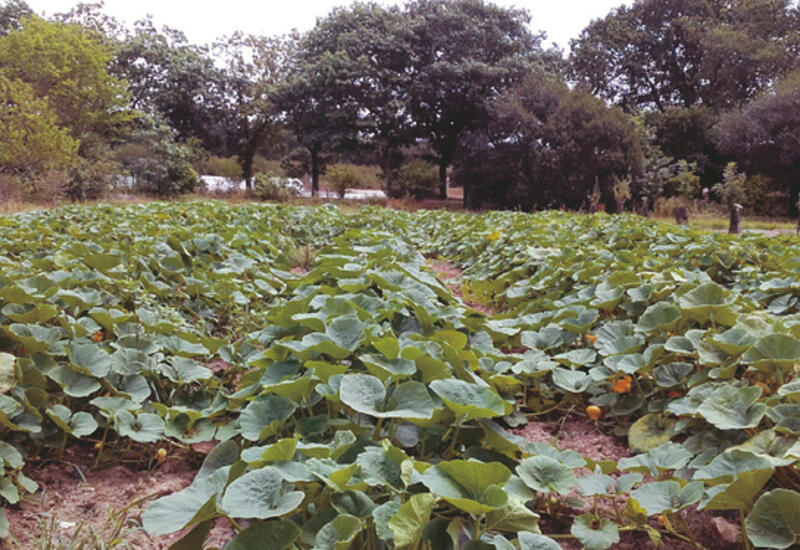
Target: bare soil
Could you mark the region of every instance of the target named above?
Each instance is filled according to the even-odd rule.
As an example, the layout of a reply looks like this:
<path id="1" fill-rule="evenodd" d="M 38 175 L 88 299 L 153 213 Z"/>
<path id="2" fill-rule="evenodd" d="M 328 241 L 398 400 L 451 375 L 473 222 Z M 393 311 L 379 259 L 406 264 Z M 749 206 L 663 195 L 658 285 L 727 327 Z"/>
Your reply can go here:
<path id="1" fill-rule="evenodd" d="M 96 452 L 89 446 L 78 444 L 66 449 L 63 460 L 55 461 L 29 462 L 24 473 L 40 484 L 40 491 L 20 504 L 6 509 L 13 535 L 21 546 L 0 542 L 0 549 L 40 549 L 42 536 L 50 538 L 56 548 L 87 536 L 93 531 L 101 537 L 108 537 L 116 520 L 109 519 L 110 514 L 118 513 L 138 500 L 149 497 L 131 508 L 123 517 L 125 539 L 131 547 L 140 550 L 163 550 L 179 539 L 183 533 L 153 538 L 140 529 L 140 516 L 149 502 L 159 497 L 182 489 L 189 485 L 197 472 L 202 456 L 182 451 L 169 455 L 160 466 L 155 459 L 145 462 L 120 456 L 118 463 L 92 470 Z M 221 548 L 233 537 L 234 532 L 226 520 L 218 520 L 206 541 L 205 548 Z M 140 447 L 136 453 L 155 457 L 156 448 L 143 451 Z M 52 519 L 54 530 L 44 536 Z"/>

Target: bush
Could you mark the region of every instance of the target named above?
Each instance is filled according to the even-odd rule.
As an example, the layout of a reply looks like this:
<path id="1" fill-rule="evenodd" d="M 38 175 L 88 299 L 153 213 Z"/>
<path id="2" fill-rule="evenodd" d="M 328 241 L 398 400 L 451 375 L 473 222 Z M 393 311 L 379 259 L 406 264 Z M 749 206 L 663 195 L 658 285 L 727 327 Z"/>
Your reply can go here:
<path id="1" fill-rule="evenodd" d="M 115 149 L 114 156 L 131 177 L 135 190 L 148 194 L 165 197 L 194 192 L 197 185 L 199 177 L 193 166 L 197 156 L 196 143 L 179 141 L 176 132 L 163 122 L 151 119 L 142 119 L 128 138 L 127 142 Z"/>
<path id="2" fill-rule="evenodd" d="M 399 196 L 402 197 L 416 199 L 431 198 L 436 197 L 439 184 L 438 169 L 435 165 L 419 159 L 415 159 L 405 164 L 399 169 L 396 180 Z"/>
<path id="3" fill-rule="evenodd" d="M 61 189 L 70 200 L 75 201 L 96 200 L 102 198 L 107 192 L 110 187 L 114 175 L 119 173 L 121 165 L 108 158 L 93 160 L 82 158 L 69 171 Z"/>
<path id="4" fill-rule="evenodd" d="M 327 179 L 330 183 L 333 190 L 337 192 L 341 198 L 343 198 L 348 188 L 358 187 L 357 186 L 359 182 L 356 175 L 352 169 L 344 165 L 334 165 L 327 170 Z"/>
<path id="5" fill-rule="evenodd" d="M 253 182 L 253 188 L 251 192 L 252 196 L 259 200 L 281 202 L 288 201 L 292 195 L 290 190 L 285 186 L 281 184 L 281 178 L 273 173 L 260 173 L 255 176 Z"/>
<path id="6" fill-rule="evenodd" d="M 237 157 L 233 156 L 225 158 L 225 157 L 210 156 L 197 163 L 197 169 L 204 175 L 209 175 L 221 177 L 231 180 L 241 180 L 243 176 L 242 170 Z"/>
<path id="7" fill-rule="evenodd" d="M 744 196 L 743 205 L 747 214 L 758 216 L 787 216 L 791 208 L 791 202 L 789 196 L 785 193 L 779 190 L 774 190 L 773 182 L 772 178 L 759 174 L 747 177 L 744 183 Z"/>

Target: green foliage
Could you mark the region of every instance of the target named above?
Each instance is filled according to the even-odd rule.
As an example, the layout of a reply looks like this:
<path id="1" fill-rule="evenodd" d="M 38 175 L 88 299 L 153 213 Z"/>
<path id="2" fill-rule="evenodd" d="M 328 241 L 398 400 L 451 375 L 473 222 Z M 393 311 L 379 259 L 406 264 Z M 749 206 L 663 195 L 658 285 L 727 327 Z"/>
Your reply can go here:
<path id="1" fill-rule="evenodd" d="M 718 0 L 703 4 L 681 0 L 638 0 L 630 5 L 613 10 L 604 18 L 595 20 L 572 42 L 571 67 L 578 79 L 606 99 L 632 107 L 655 108 L 662 112 L 671 107 L 687 108 L 701 104 L 719 111 L 740 106 L 752 98 L 772 80 L 791 70 L 796 63 L 791 50 L 799 41 L 792 4 L 788 1 L 754 0 L 740 1 Z"/>
<path id="2" fill-rule="evenodd" d="M 684 160 L 679 160 L 677 165 L 675 174 L 667 180 L 667 183 L 672 186 L 679 196 L 680 195 L 687 204 L 698 196 L 700 189 L 700 177 L 696 174 L 697 170 L 697 163 L 689 163 Z"/>
<path id="3" fill-rule="evenodd" d="M 724 204 L 728 205 L 731 209 L 734 204 L 743 202 L 746 197 L 746 189 L 747 175 L 738 172 L 736 163 L 730 162 L 725 168 L 723 175 L 723 181 L 714 186 L 713 190 Z"/>
<path id="4" fill-rule="evenodd" d="M 17 79 L 9 79 L 0 71 L 0 139 L 0 173 L 15 174 L 30 177 L 52 170 L 63 170 L 75 162 L 78 143 L 69 136 L 69 132 L 60 126 L 56 113 L 45 98 L 37 97 L 35 90 L 31 85 Z"/>
<path id="5" fill-rule="evenodd" d="M 211 175 L 233 180 L 241 180 L 243 173 L 237 157 L 224 158 L 211 155 L 197 163 L 197 170 L 204 175 Z"/>
<path id="6" fill-rule="evenodd" d="M 615 179 L 636 177 L 641 169 L 640 135 L 631 118 L 617 108 L 610 108 L 603 102 L 583 91 L 569 89 L 564 82 L 541 74 L 527 76 L 523 84 L 501 97 L 493 106 L 488 130 L 473 132 L 464 142 L 457 161 L 455 180 L 464 185 L 465 205 L 472 207 L 513 207 L 527 209 L 563 207 L 577 210 L 585 206 L 593 190 L 597 185 L 604 205 L 610 210 L 615 207 L 612 187 Z"/>
<path id="7" fill-rule="evenodd" d="M 106 45 L 97 41 L 90 32 L 78 25 L 50 22 L 34 16 L 23 20 L 20 28 L 0 38 L 0 65 L 5 76 L 10 79 L 18 79 L 30 84 L 39 98 L 45 98 L 56 114 L 59 125 L 67 130 L 74 139 L 79 141 L 81 155 L 85 156 L 115 133 L 130 120 L 127 102 L 126 84 L 108 73 L 107 67 L 112 60 L 112 52 Z"/>
<path id="8" fill-rule="evenodd" d="M 166 439 L 183 445 L 217 441 L 189 487 L 151 502 L 142 516 L 143 527 L 154 537 L 187 529 L 181 544 L 199 548 L 216 518 L 248 522 L 229 544 L 242 549 L 268 537 L 279 548 L 485 548 L 555 548 L 554 536 L 572 536 L 588 548 L 610 548 L 624 531 L 638 531 L 671 543 L 690 534 L 673 519 L 692 506 L 740 511 L 753 543 L 778 548 L 796 545 L 797 526 L 791 513 L 798 453 L 799 359 L 797 255 L 794 237 L 732 236 L 697 232 L 627 216 L 493 212 L 482 215 L 436 211 L 349 210 L 197 201 L 126 206 L 67 207 L 1 218 L 0 297 L 0 494 L 9 504 L 37 487 L 21 472 L 28 452 L 53 457 L 72 438 L 103 438 L 97 464 L 114 463 L 123 449 L 146 454 L 151 443 Z M 528 442 L 510 432 L 525 415 L 574 411 L 588 404 L 604 409 L 597 428 L 628 432 L 635 456 L 601 462 L 549 444 Z M 465 288 L 478 287 L 500 312 L 489 317 L 472 310 L 427 268 L 426 257 L 445 257 L 462 269 Z M 291 273 L 296 249 L 316 251 L 306 273 Z M 666 527 L 655 528 L 655 514 L 664 514 Z M 598 506 L 577 502 L 576 493 Z"/>
<path id="9" fill-rule="evenodd" d="M 423 160 L 415 159 L 403 165 L 399 170 L 392 182 L 392 187 L 388 189 L 388 196 L 418 199 L 435 197 L 439 184 L 438 171 L 437 167 Z"/>
<path id="10" fill-rule="evenodd" d="M 114 157 L 131 178 L 133 187 L 136 191 L 161 197 L 174 196 L 191 192 L 195 189 L 199 176 L 192 166 L 198 154 L 192 144 L 178 141 L 177 133 L 172 128 L 160 121 L 144 118 L 139 120 L 126 141 L 114 150 Z"/>
<path id="11" fill-rule="evenodd" d="M 280 183 L 282 179 L 272 173 L 260 173 L 255 176 L 253 184 L 252 195 L 256 198 L 260 200 L 280 202 L 284 202 L 290 199 L 292 195 L 289 189 Z"/>
<path id="12" fill-rule="evenodd" d="M 343 198 L 348 188 L 358 187 L 359 182 L 356 175 L 352 170 L 345 166 L 332 166 L 327 171 L 326 176 L 333 189 L 339 194 L 340 198 Z"/>

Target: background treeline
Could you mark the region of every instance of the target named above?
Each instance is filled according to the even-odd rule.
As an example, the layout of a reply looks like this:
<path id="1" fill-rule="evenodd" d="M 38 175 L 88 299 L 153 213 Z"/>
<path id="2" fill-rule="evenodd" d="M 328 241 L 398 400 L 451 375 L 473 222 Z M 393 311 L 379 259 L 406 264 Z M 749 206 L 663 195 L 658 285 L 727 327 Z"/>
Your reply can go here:
<path id="1" fill-rule="evenodd" d="M 545 35 L 531 31 L 529 13 L 477 0 L 411 0 L 396 8 L 358 2 L 332 11 L 307 33 L 270 37 L 236 34 L 209 45 L 192 45 L 178 29 L 157 29 L 148 18 L 127 28 L 103 13 L 103 4 L 82 4 L 47 21 L 35 15 L 22 0 L 9 0 L 0 6 L 0 194 L 40 198 L 94 199 L 112 188 L 168 196 L 195 190 L 198 171 L 263 183 L 271 176 L 309 176 L 315 192 L 328 165 L 338 163 L 331 179 L 355 185 L 378 166 L 381 183 L 392 197 L 446 198 L 446 183 L 463 188 L 465 205 L 477 208 L 649 209 L 712 199 L 741 204 L 752 213 L 774 215 L 795 212 L 800 181 L 800 9 L 785 0 L 638 0 L 591 23 L 571 44 L 570 55 L 547 45 Z"/>

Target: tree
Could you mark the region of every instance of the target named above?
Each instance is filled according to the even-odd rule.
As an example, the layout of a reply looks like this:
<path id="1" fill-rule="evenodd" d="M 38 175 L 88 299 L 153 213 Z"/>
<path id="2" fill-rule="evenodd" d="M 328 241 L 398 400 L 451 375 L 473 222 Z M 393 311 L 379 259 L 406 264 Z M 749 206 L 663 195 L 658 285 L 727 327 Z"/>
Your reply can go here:
<path id="1" fill-rule="evenodd" d="M 150 19 L 136 21 L 133 28 L 117 43 L 112 68 L 115 75 L 129 82 L 131 107 L 151 117 L 165 119 L 178 133 L 179 139 L 184 141 L 194 138 L 200 139 L 206 148 L 218 155 L 228 156 L 227 131 L 228 119 L 224 116 L 224 74 L 214 63 L 207 48 L 189 44 L 183 33 L 168 27 L 157 30 Z"/>
<path id="2" fill-rule="evenodd" d="M 385 8 L 377 4 L 357 2 L 346 8 L 337 8 L 324 18 L 319 20 L 314 28 L 304 39 L 304 54 L 309 62 L 314 63 L 334 57 L 336 64 L 329 63 L 328 67 L 341 73 L 333 85 L 337 88 L 336 94 L 342 101 L 359 106 L 357 123 L 348 125 L 354 133 L 350 136 L 340 135 L 337 140 L 341 149 L 351 145 L 357 149 L 369 148 L 376 151 L 388 187 L 392 187 L 396 172 L 402 160 L 400 149 L 413 141 L 412 122 L 408 107 L 408 92 L 410 81 L 408 66 L 413 54 L 411 49 L 409 23 L 405 14 L 397 7 Z"/>
<path id="3" fill-rule="evenodd" d="M 447 169 L 453 161 L 460 138 L 464 132 L 484 126 L 487 121 L 487 106 L 498 95 L 516 85 L 529 70 L 541 61 L 542 52 L 540 46 L 542 36 L 528 31 L 529 15 L 523 10 L 502 8 L 480 0 L 412 0 L 407 6 L 412 56 L 410 60 L 408 99 L 409 109 L 420 138 L 427 139 L 436 154 L 440 181 L 439 198 L 446 198 Z"/>
<path id="4" fill-rule="evenodd" d="M 285 73 L 292 42 L 290 37 L 271 38 L 237 33 L 215 45 L 214 49 L 216 56 L 224 65 L 223 79 L 220 86 L 222 93 L 221 110 L 217 112 L 225 123 L 225 138 L 228 154 L 237 156 L 248 185 L 252 190 L 253 164 L 257 153 L 273 152 L 284 144 L 277 108 L 273 103 L 275 95 Z"/>
<path id="5" fill-rule="evenodd" d="M 637 0 L 632 5 L 615 8 L 607 17 L 592 22 L 572 44 L 571 65 L 575 80 L 602 97 L 630 109 L 639 107 L 664 111 L 672 107 L 687 108 L 701 104 L 717 112 L 744 104 L 778 77 L 796 66 L 800 37 L 791 3 L 786 0 Z"/>
<path id="6" fill-rule="evenodd" d="M 618 108 L 610 108 L 602 101 L 585 92 L 570 90 L 564 82 L 540 73 L 529 76 L 520 86 L 505 94 L 492 104 L 487 129 L 470 132 L 463 141 L 456 165 L 456 180 L 464 185 L 465 204 L 470 207 L 493 206 L 530 209 L 558 207 L 581 208 L 596 185 L 606 207 L 614 209 L 613 183 L 621 179 L 637 177 L 641 171 L 641 138 L 632 120 Z"/>
<path id="7" fill-rule="evenodd" d="M 19 80 L 12 80 L 0 75 L 0 174 L 27 176 L 44 173 L 50 170 L 63 170 L 75 162 L 78 143 L 70 137 L 67 130 L 58 126 L 58 117 L 45 99 L 38 97 L 30 85 Z"/>
<path id="8" fill-rule="evenodd" d="M 354 100 L 353 85 L 359 75 L 351 70 L 353 66 L 344 52 L 317 52 L 313 46 L 313 39 L 307 36 L 294 43 L 294 48 L 287 69 L 287 76 L 277 88 L 273 97 L 276 108 L 283 113 L 285 124 L 294 135 L 298 143 L 308 151 L 308 168 L 311 175 L 312 195 L 316 196 L 319 191 L 319 176 L 324 171 L 327 153 L 341 148 L 358 134 L 359 104 Z"/>
<path id="9" fill-rule="evenodd" d="M 33 12 L 26 2 L 22 0 L 8 0 L 5 2 L 0 3 L 0 38 L 13 30 L 18 29 L 21 25 L 22 20 L 33 15 Z"/>
<path id="10" fill-rule="evenodd" d="M 788 196 L 788 203 L 795 205 L 800 194 L 800 71 L 786 76 L 772 89 L 765 92 L 742 109 L 733 111 L 724 115 L 715 130 L 719 148 L 726 154 L 739 162 L 746 172 L 753 174 L 762 174 L 772 178 L 776 189 Z"/>
<path id="11" fill-rule="evenodd" d="M 125 82 L 110 75 L 107 69 L 112 57 L 111 50 L 91 37 L 86 30 L 77 25 L 46 21 L 37 17 L 23 18 L 21 27 L 0 38 L 0 69 L 7 78 L 18 79 L 30 84 L 39 98 L 45 98 L 57 114 L 59 125 L 67 129 L 72 137 L 80 142 L 80 154 L 87 157 L 94 147 L 99 147 L 123 130 L 131 119 Z"/>

